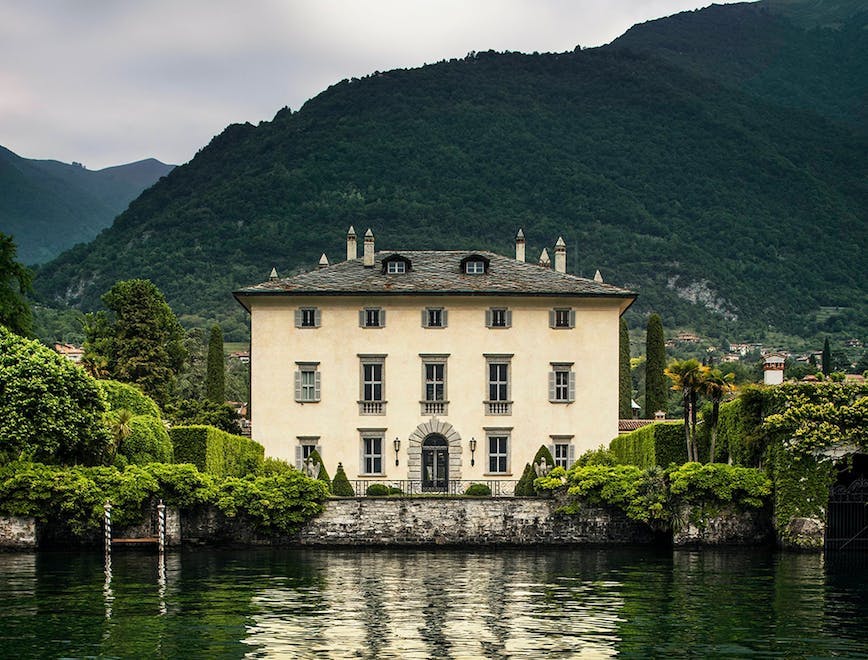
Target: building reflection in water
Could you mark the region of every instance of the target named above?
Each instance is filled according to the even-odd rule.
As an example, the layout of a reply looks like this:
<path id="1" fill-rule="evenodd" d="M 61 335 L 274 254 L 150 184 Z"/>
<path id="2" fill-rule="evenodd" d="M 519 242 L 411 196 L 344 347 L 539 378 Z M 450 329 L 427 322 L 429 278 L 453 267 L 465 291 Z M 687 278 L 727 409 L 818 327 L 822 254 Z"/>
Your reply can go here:
<path id="1" fill-rule="evenodd" d="M 593 566 L 563 571 L 555 554 L 435 551 L 336 551 L 332 549 L 308 554 L 309 567 L 322 578 L 318 592 L 291 584 L 272 584 L 253 595 L 253 617 L 245 642 L 259 656 L 298 655 L 419 658 L 438 657 L 503 657 L 509 655 L 565 654 L 571 657 L 607 657 L 617 654 L 619 615 L 622 606 L 619 584 L 602 580 Z"/>

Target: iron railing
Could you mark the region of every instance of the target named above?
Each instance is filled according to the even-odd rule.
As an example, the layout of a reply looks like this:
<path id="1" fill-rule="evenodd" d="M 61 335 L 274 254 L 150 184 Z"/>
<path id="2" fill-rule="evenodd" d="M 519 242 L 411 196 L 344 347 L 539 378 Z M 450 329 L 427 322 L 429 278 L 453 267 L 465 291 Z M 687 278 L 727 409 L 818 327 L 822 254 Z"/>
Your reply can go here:
<path id="1" fill-rule="evenodd" d="M 369 487 L 374 484 L 382 484 L 395 490 L 390 496 L 400 497 L 425 496 L 463 496 L 470 484 L 484 484 L 490 488 L 492 497 L 512 497 L 518 480 L 449 480 L 444 483 L 431 483 L 418 480 L 373 480 L 350 480 L 356 496 L 365 496 Z"/>

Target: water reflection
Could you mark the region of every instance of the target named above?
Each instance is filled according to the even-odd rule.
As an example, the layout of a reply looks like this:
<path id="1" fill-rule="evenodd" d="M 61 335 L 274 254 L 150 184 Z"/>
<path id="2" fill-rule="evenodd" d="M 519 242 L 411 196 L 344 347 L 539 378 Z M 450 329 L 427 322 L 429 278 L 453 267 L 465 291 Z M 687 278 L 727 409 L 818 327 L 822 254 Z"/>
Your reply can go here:
<path id="1" fill-rule="evenodd" d="M 512 657 L 748 657 L 865 656 L 868 652 L 868 560 L 865 555 L 787 555 L 756 551 L 681 551 L 613 548 L 518 551 L 253 550 L 234 552 L 200 550 L 168 553 L 162 562 L 154 552 L 115 552 L 110 565 L 103 564 L 101 553 L 0 554 L 0 596 L 4 604 L 4 624 L 0 629 L 0 656 L 231 657 L 493 658 Z"/>

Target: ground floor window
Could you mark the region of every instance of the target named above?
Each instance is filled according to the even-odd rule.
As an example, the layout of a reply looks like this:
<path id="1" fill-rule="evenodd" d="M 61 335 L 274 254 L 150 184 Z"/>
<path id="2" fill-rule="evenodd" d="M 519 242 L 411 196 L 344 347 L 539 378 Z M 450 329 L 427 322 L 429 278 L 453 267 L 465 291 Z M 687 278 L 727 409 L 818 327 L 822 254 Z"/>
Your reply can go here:
<path id="1" fill-rule="evenodd" d="M 509 443 L 509 439 L 508 435 L 498 435 L 488 435 L 488 473 L 494 474 L 499 473 L 508 473 Z"/>
<path id="2" fill-rule="evenodd" d="M 551 436 L 552 443 L 550 447 L 555 463 L 555 467 L 562 467 L 566 469 L 570 468 L 575 460 L 575 456 L 574 452 L 575 448 L 571 441 L 573 436 Z"/>
<path id="3" fill-rule="evenodd" d="M 362 438 L 362 474 L 383 474 L 383 436 L 366 436 Z"/>

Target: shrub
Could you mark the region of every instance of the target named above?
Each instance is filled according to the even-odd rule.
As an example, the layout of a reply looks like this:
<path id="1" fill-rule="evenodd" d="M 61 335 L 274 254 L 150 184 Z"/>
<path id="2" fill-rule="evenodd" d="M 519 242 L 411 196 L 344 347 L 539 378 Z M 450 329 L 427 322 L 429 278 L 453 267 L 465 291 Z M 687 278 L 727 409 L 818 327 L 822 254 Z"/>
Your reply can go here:
<path id="1" fill-rule="evenodd" d="M 390 486 L 388 488 L 388 495 L 393 496 L 403 495 L 404 493 L 403 491 L 400 487 Z"/>
<path id="2" fill-rule="evenodd" d="M 366 490 L 366 495 L 373 497 L 381 497 L 389 495 L 389 487 L 383 484 L 376 483 L 368 486 Z"/>
<path id="3" fill-rule="evenodd" d="M 536 477 L 535 471 L 531 465 L 527 463 L 520 479 L 516 485 L 514 493 L 515 496 L 534 497 L 536 494 L 533 484 Z"/>
<path id="4" fill-rule="evenodd" d="M 672 463 L 681 464 L 687 460 L 687 455 L 683 424 L 666 422 L 649 424 L 627 434 L 619 436 L 611 441 L 610 448 L 618 464 L 634 465 L 644 468 L 655 466 L 667 466 Z"/>
<path id="5" fill-rule="evenodd" d="M 122 439 L 117 450 L 119 456 L 123 456 L 128 464 L 145 464 L 154 462 L 169 463 L 173 462 L 173 449 L 172 442 L 161 420 L 155 417 L 142 415 L 136 415 L 129 420 L 130 431 L 129 435 Z"/>
<path id="6" fill-rule="evenodd" d="M 263 465 L 264 450 L 262 446 L 248 438 L 229 434 L 213 427 L 205 426 L 176 426 L 169 431 L 174 448 L 176 462 L 193 463 L 200 471 L 217 476 L 241 476 L 258 473 Z"/>
<path id="7" fill-rule="evenodd" d="M 576 459 L 575 464 L 582 467 L 592 465 L 603 465 L 612 466 L 617 464 L 617 460 L 613 451 L 602 445 L 594 450 L 588 450 Z"/>
<path id="8" fill-rule="evenodd" d="M 752 468 L 740 467 L 717 463 L 713 464 L 686 463 L 669 471 L 668 475 L 671 495 L 681 503 L 701 503 L 705 502 L 724 503 L 730 502 L 749 507 L 761 508 L 772 493 L 772 482 L 764 471 Z"/>
<path id="9" fill-rule="evenodd" d="M 287 473 L 296 469 L 286 461 L 275 457 L 266 457 L 260 469 L 260 474 L 264 476 L 270 476 Z"/>
<path id="10" fill-rule="evenodd" d="M 492 493 L 491 488 L 487 484 L 479 483 L 472 483 L 467 488 L 464 493 L 466 496 L 481 497 L 489 497 Z"/>
<path id="11" fill-rule="evenodd" d="M 541 445 L 537 451 L 533 459 L 532 463 L 532 467 L 537 464 L 541 463 L 543 457 L 550 469 L 555 466 L 554 459 L 549 449 L 545 445 Z"/>
<path id="12" fill-rule="evenodd" d="M 148 396 L 137 386 L 112 380 L 97 380 L 96 384 L 102 392 L 108 404 L 111 411 L 126 409 L 130 411 L 135 415 L 141 415 L 161 418 L 160 408 L 153 399 Z"/>
<path id="13" fill-rule="evenodd" d="M 331 493 L 336 496 L 345 497 L 351 497 L 355 495 L 355 491 L 349 481 L 341 463 L 339 463 L 331 487 Z"/>
<path id="14" fill-rule="evenodd" d="M 330 484 L 330 479 L 325 467 L 325 465 L 320 455 L 316 449 L 311 451 L 308 461 L 309 460 L 315 463 L 319 463 L 320 467 L 318 472 L 317 479 L 326 483 L 327 485 Z"/>
<path id="15" fill-rule="evenodd" d="M 95 381 L 78 366 L 35 341 L 23 339 L 0 325 L 0 462 L 22 458 L 60 464 L 77 463 L 95 464 L 107 459 L 112 437 L 102 423 L 106 407 L 105 399 Z"/>

